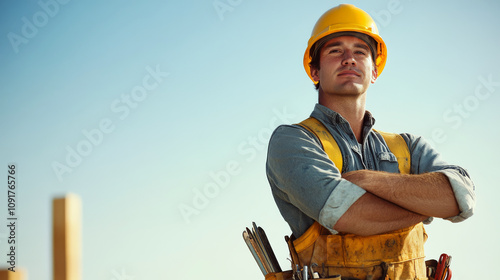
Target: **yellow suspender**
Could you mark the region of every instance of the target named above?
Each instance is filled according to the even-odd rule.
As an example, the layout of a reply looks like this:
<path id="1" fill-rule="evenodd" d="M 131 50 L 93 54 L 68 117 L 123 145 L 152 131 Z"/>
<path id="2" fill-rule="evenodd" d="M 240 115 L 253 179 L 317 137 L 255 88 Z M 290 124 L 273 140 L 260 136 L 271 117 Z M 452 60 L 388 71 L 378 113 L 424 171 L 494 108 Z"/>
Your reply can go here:
<path id="1" fill-rule="evenodd" d="M 402 136 L 398 134 L 392 133 L 383 132 L 378 130 L 373 130 L 381 134 L 392 153 L 396 156 L 398 162 L 399 168 L 401 174 L 410 174 L 411 160 L 410 152 L 408 146 Z"/>
<path id="2" fill-rule="evenodd" d="M 333 136 L 329 133 L 327 129 L 321 122 L 314 118 L 312 116 L 298 124 L 315 135 L 320 141 L 325 152 L 333 162 L 340 172 L 342 172 L 343 162 L 342 154 L 338 145 Z M 389 148 L 396 157 L 398 161 L 399 169 L 401 174 L 410 174 L 410 153 L 407 144 L 401 135 L 392 133 L 383 132 L 375 130 L 377 132 L 383 137 Z"/>
<path id="3" fill-rule="evenodd" d="M 300 125 L 315 135 L 320 141 L 322 145 L 325 152 L 333 162 L 338 169 L 340 173 L 342 173 L 343 161 L 342 155 L 339 147 L 333 136 L 329 133 L 327 129 L 321 122 L 314 118 L 311 117 L 298 124 Z"/>

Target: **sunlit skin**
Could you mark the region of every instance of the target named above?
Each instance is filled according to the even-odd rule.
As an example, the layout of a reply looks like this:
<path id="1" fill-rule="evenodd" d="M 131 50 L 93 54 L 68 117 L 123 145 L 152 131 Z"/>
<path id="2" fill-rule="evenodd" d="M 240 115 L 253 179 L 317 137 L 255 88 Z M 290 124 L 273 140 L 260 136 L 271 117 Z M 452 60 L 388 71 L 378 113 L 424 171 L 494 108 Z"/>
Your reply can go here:
<path id="1" fill-rule="evenodd" d="M 370 84 L 374 83 L 377 78 L 377 71 L 373 61 L 369 46 L 362 40 L 356 37 L 350 36 L 341 36 L 332 39 L 325 43 L 320 52 L 320 68 L 311 68 L 311 75 L 315 81 L 320 81 L 319 96 L 319 104 L 327 107 L 337 112 L 341 115 L 349 122 L 354 133 L 359 142 L 361 141 L 362 129 L 362 121 L 365 114 L 366 92 Z"/>

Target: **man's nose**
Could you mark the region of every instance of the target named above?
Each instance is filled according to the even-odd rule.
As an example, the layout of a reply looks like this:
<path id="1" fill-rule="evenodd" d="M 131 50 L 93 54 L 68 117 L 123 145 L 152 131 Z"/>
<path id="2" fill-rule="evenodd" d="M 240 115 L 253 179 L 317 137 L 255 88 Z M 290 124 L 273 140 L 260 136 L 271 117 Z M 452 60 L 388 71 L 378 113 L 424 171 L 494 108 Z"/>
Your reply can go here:
<path id="1" fill-rule="evenodd" d="M 346 65 L 344 66 L 351 65 L 356 65 L 356 60 L 355 60 L 352 52 L 348 51 L 345 51 L 343 55 L 342 65 Z"/>

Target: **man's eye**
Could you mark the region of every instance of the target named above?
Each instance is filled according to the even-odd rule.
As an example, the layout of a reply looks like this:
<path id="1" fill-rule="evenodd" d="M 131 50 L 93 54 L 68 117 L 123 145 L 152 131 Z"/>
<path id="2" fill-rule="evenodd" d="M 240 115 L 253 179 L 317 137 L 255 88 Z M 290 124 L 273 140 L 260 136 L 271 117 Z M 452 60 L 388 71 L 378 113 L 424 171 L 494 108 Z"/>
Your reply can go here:
<path id="1" fill-rule="evenodd" d="M 328 52 L 331 53 L 338 53 L 341 51 L 338 49 L 332 49 Z"/>
<path id="2" fill-rule="evenodd" d="M 358 54 L 365 55 L 367 54 L 363 51 L 356 51 L 355 53 Z"/>

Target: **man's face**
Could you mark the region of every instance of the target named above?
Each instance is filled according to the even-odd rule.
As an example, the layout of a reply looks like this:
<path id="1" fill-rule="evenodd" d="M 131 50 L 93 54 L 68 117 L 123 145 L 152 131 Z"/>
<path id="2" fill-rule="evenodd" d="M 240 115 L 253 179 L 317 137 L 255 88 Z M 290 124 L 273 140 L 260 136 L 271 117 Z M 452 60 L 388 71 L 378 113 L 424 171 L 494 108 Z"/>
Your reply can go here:
<path id="1" fill-rule="evenodd" d="M 324 93 L 338 95 L 359 95 L 365 93 L 370 83 L 374 83 L 377 77 L 377 73 L 372 60 L 370 49 L 364 41 L 356 37 L 350 36 L 340 36 L 332 39 L 325 43 L 320 51 L 320 69 L 311 68 L 311 74 L 315 81 L 320 81 L 320 90 Z"/>

